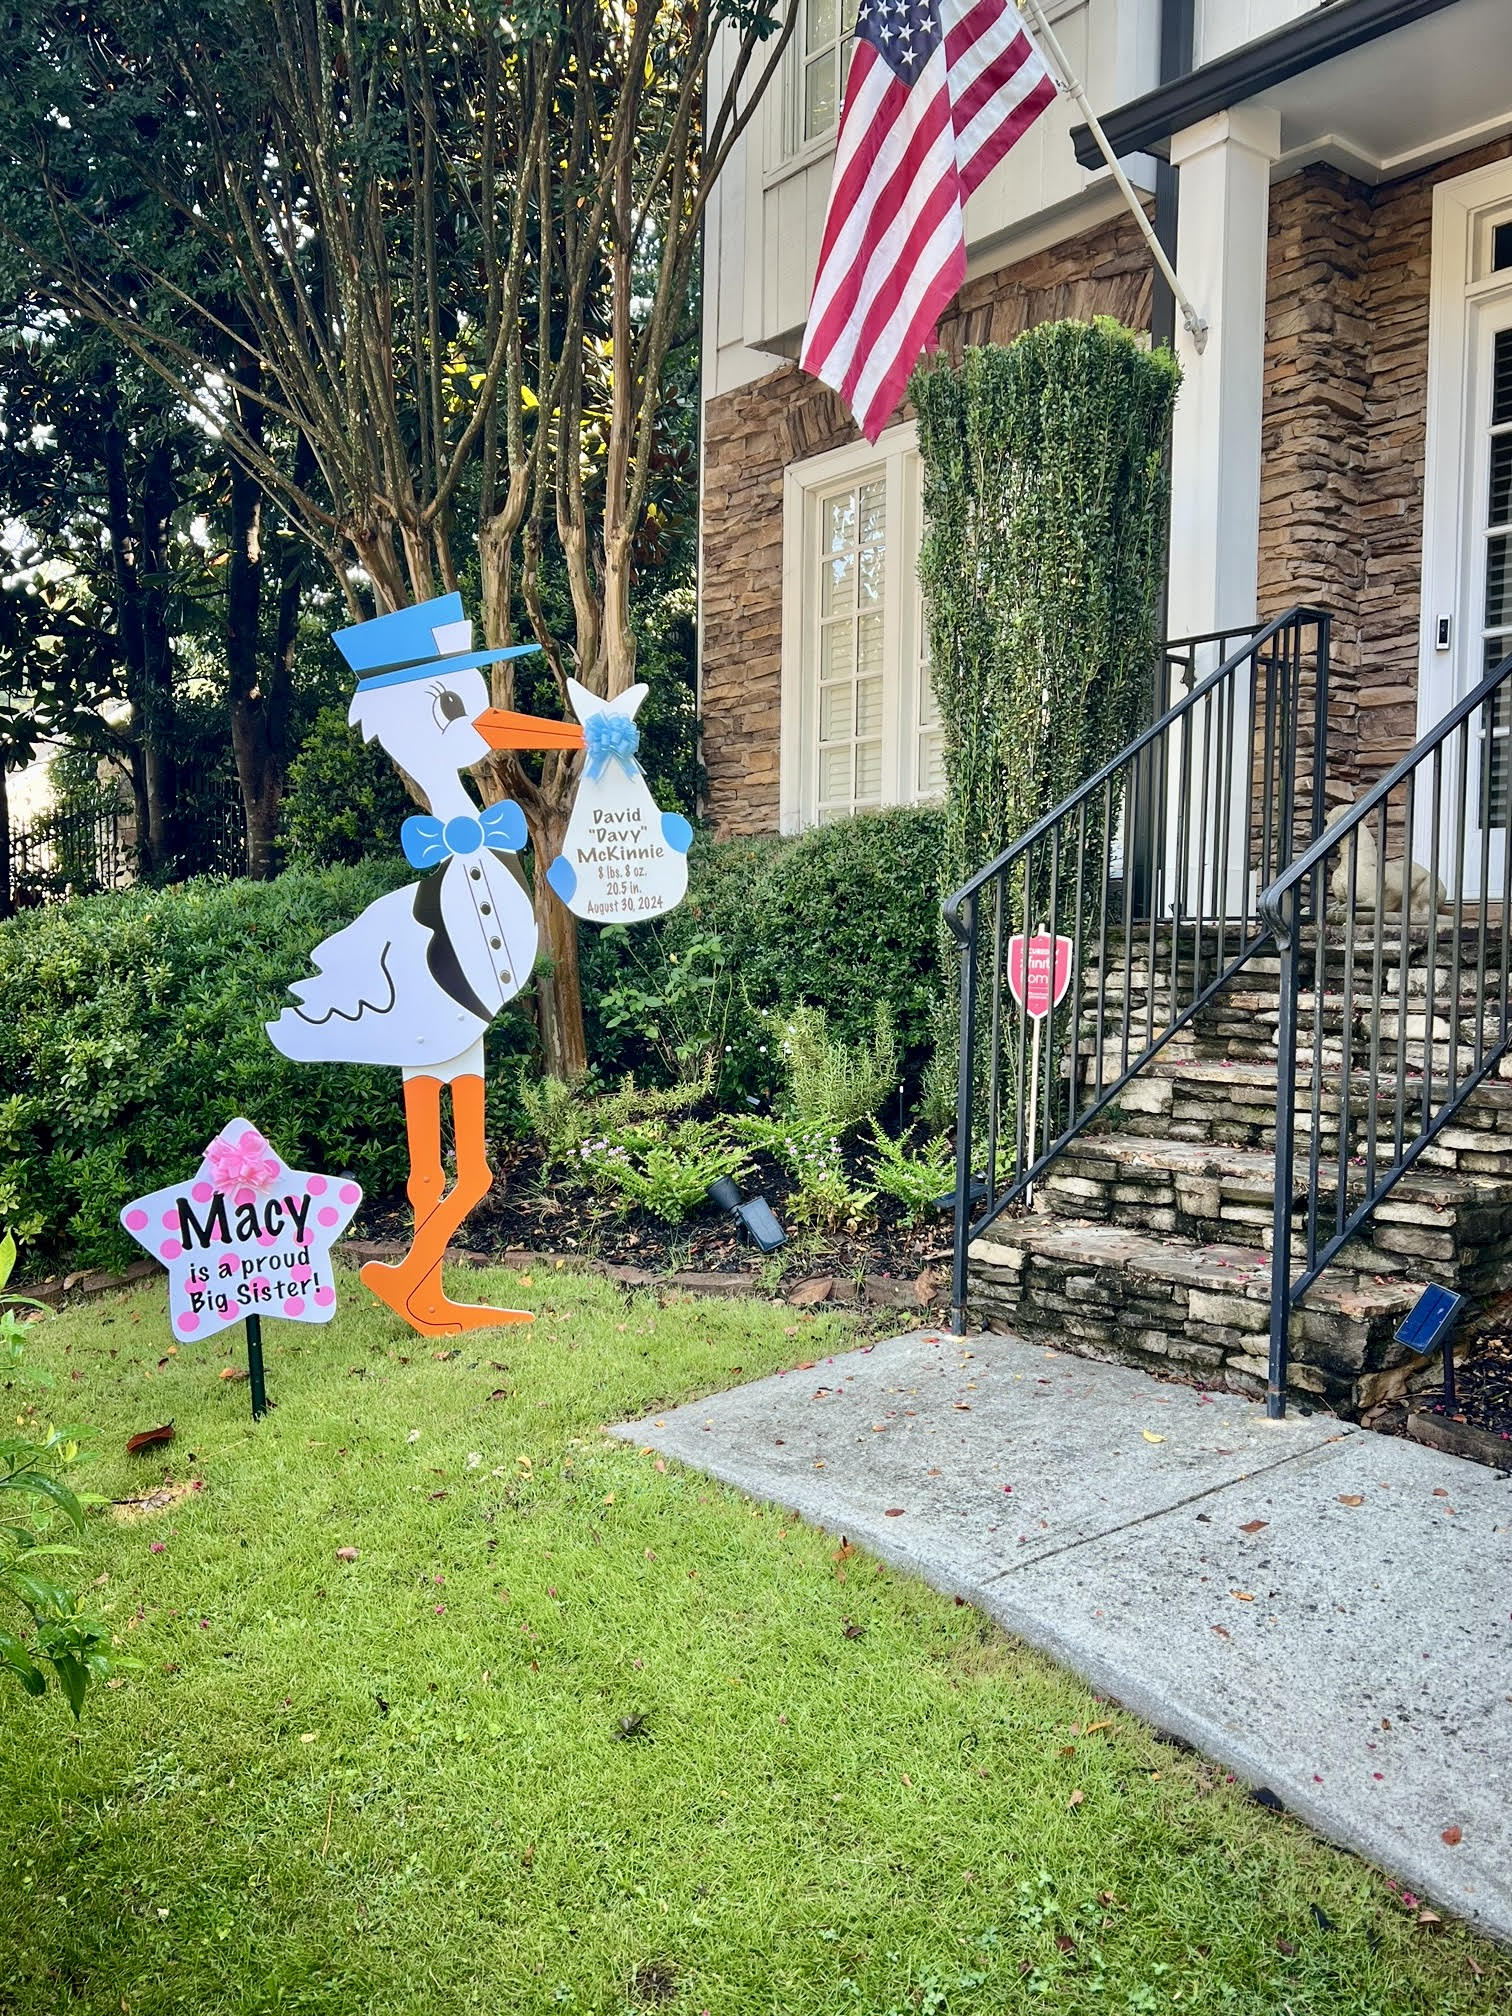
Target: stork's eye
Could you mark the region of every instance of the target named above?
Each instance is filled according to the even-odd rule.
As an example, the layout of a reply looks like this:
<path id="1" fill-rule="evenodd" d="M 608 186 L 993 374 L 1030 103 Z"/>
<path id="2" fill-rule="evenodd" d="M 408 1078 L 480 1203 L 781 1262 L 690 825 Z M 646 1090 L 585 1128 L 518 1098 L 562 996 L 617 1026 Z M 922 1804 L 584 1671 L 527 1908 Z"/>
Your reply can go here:
<path id="1" fill-rule="evenodd" d="M 439 727 L 443 729 L 452 722 L 464 717 L 467 711 L 463 699 L 456 691 L 442 687 L 437 693 L 433 705 L 433 713 Z"/>

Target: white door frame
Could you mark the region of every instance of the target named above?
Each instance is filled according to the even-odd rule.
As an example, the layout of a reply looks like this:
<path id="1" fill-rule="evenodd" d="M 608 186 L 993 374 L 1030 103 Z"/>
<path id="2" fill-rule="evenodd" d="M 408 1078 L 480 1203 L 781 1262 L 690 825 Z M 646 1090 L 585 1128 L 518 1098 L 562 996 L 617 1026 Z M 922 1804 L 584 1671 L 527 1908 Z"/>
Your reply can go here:
<path id="1" fill-rule="evenodd" d="M 1488 394 L 1475 369 L 1490 311 L 1512 298 L 1512 272 L 1490 273 L 1484 250 L 1495 213 L 1505 219 L 1512 201 L 1512 158 L 1437 184 L 1433 198 L 1417 726 L 1419 736 L 1431 729 L 1480 678 L 1482 613 L 1471 591 L 1484 585 L 1470 558 L 1485 528 L 1477 520 L 1485 488 L 1487 443 L 1480 408 Z M 1459 806 L 1455 777 L 1445 774 L 1441 804 L 1440 874 L 1447 886 L 1453 879 L 1454 839 L 1460 820 L 1475 808 Z M 1412 854 L 1426 865 L 1433 846 L 1430 794 L 1418 791 Z M 1466 844 L 1464 896 L 1480 896 L 1480 849 Z M 1503 849 L 1492 851 L 1490 897 L 1499 897 Z M 1447 648 L 1439 642 L 1440 620 L 1447 616 L 1450 628 Z M 1469 789 L 1478 795 L 1478 768 Z"/>

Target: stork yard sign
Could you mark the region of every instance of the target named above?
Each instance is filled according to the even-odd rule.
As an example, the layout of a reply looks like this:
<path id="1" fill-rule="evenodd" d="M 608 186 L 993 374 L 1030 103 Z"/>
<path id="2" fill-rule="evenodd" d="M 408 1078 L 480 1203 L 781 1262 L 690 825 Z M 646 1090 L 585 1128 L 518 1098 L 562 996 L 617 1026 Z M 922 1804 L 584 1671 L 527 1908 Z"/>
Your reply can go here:
<path id="1" fill-rule="evenodd" d="M 423 879 L 385 894 L 311 953 L 314 975 L 292 983 L 295 1002 L 266 1027 L 274 1047 L 294 1061 L 390 1065 L 402 1075 L 415 1228 L 410 1250 L 394 1264 L 373 1261 L 361 1268 L 362 1283 L 419 1333 L 437 1336 L 531 1319 L 526 1313 L 453 1301 L 442 1286 L 442 1259 L 455 1232 L 492 1186 L 485 1139 L 484 1036 L 496 1016 L 531 980 L 539 946 L 537 913 L 517 858 L 529 840 L 524 812 L 508 798 L 480 808 L 462 777 L 492 751 L 543 752 L 548 761 L 586 755 L 563 853 L 539 868 L 556 896 L 578 915 L 601 923 L 645 920 L 673 907 L 685 893 L 691 828 L 685 818 L 656 809 L 636 759 L 639 737 L 633 717 L 647 689 L 639 685 L 608 702 L 568 680 L 574 722 L 493 707 L 482 668 L 537 646 L 475 649 L 460 595 L 454 593 L 335 632 L 334 641 L 358 680 L 348 719 L 369 740 L 377 739 L 424 796 L 430 810 L 405 820 L 399 838 L 405 857 Z M 457 1176 L 447 1189 L 441 1101 L 449 1095 Z"/>

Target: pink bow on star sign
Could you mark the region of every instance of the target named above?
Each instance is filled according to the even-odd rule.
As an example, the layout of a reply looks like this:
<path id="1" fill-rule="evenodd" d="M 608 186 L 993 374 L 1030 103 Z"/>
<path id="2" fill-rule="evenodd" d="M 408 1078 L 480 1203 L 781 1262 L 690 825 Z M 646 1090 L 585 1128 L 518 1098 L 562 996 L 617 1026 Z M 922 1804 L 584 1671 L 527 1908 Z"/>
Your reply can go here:
<path id="1" fill-rule="evenodd" d="M 216 1138 L 206 1150 L 206 1161 L 216 1188 L 222 1195 L 233 1196 L 237 1203 L 250 1200 L 253 1193 L 267 1190 L 278 1180 L 281 1165 L 262 1136 L 254 1130 L 248 1128 L 235 1143 L 223 1135 Z"/>

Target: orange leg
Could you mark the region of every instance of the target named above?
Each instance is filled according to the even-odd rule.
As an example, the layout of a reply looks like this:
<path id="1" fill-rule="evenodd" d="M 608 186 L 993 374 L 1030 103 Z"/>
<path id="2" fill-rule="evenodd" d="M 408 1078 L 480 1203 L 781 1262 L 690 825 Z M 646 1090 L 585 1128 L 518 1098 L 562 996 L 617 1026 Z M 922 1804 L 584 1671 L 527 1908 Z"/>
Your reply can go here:
<path id="1" fill-rule="evenodd" d="M 409 1253 L 396 1266 L 373 1262 L 362 1268 L 360 1278 L 378 1297 L 425 1335 L 440 1335 L 530 1320 L 529 1314 L 451 1302 L 441 1284 L 441 1261 L 453 1234 L 491 1186 L 492 1176 L 486 1160 L 483 1080 L 472 1074 L 452 1082 L 453 1113 L 457 1144 L 458 1176 L 447 1194 L 441 1154 L 440 1105 L 441 1081 L 420 1076 L 404 1082 L 411 1166 L 407 1190 L 415 1215 L 415 1233 Z"/>

